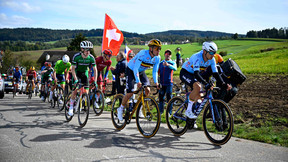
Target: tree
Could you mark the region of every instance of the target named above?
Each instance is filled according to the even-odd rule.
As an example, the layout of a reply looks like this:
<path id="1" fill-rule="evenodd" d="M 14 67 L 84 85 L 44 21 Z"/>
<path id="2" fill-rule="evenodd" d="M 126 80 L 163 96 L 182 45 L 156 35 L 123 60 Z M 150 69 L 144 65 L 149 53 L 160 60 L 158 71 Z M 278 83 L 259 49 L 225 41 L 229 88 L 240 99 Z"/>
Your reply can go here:
<path id="1" fill-rule="evenodd" d="M 15 66 L 14 58 L 14 54 L 9 50 L 6 50 L 2 59 L 3 60 L 2 64 L 2 68 L 0 69 L 1 73 L 7 73 L 7 70 L 11 68 L 13 66 Z"/>
<path id="2" fill-rule="evenodd" d="M 236 33 L 231 37 L 236 40 L 237 38 L 238 40 L 238 33 Z"/>
<path id="3" fill-rule="evenodd" d="M 73 38 L 70 44 L 67 48 L 67 51 L 81 51 L 80 44 L 82 41 L 87 40 L 87 38 L 80 33 L 77 35 L 76 35 L 74 39 Z M 94 49 L 91 49 L 90 52 L 95 58 L 96 56 L 94 52 Z"/>

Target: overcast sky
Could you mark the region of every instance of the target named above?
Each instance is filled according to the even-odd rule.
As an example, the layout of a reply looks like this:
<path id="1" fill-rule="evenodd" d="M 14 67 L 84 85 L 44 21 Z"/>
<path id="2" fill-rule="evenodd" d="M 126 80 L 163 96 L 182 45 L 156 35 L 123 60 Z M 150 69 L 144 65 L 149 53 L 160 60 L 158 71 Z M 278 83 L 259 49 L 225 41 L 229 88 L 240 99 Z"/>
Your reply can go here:
<path id="1" fill-rule="evenodd" d="M 171 30 L 188 30 L 217 31 L 231 33 L 245 34 L 251 30 L 261 30 L 275 27 L 278 29 L 282 27 L 288 27 L 288 0 L 0 0 L 0 28 L 11 28 L 26 27 L 56 29 L 103 29 L 105 14 L 106 13 L 110 16 L 121 31 L 134 32 L 141 34 Z"/>

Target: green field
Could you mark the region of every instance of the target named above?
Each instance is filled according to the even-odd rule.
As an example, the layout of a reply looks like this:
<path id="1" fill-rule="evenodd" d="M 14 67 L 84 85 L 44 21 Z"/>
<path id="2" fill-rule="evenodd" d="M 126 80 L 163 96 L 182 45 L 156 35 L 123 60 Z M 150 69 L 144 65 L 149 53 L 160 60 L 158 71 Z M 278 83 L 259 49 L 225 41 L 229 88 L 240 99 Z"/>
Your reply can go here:
<path id="1" fill-rule="evenodd" d="M 287 64 L 288 60 L 288 44 L 287 40 L 263 39 L 244 39 L 242 40 L 221 40 L 215 41 L 219 48 L 218 52 L 227 52 L 227 56 L 223 56 L 224 60 L 231 58 L 237 62 L 241 68 L 244 73 L 249 74 L 253 73 L 256 74 L 260 73 L 279 74 L 288 74 L 288 68 Z M 197 43 L 191 43 L 193 44 L 169 45 L 163 45 L 160 54 L 163 60 L 164 56 L 164 51 L 167 49 L 171 49 L 173 53 L 172 60 L 176 59 L 176 54 L 174 51 L 177 47 L 181 47 L 182 49 L 183 58 L 189 58 L 193 54 L 201 50 L 202 46 Z M 29 59 L 37 61 L 38 59 L 45 50 L 41 50 L 37 51 L 29 51 L 15 52 L 16 55 L 24 54 L 28 54 Z M 130 45 L 129 48 L 133 50 L 134 49 L 148 49 L 148 46 Z M 94 49 L 96 55 L 100 55 L 101 47 L 97 45 Z M 112 66 L 115 66 L 117 62 L 115 56 L 112 59 Z M 49 49 L 52 50 L 66 50 L 66 46 L 61 48 Z M 269 49 L 273 49 L 272 51 L 260 52 L 262 50 Z M 121 46 L 120 50 L 124 51 L 125 46 Z M 175 74 L 179 74 L 179 69 Z"/>

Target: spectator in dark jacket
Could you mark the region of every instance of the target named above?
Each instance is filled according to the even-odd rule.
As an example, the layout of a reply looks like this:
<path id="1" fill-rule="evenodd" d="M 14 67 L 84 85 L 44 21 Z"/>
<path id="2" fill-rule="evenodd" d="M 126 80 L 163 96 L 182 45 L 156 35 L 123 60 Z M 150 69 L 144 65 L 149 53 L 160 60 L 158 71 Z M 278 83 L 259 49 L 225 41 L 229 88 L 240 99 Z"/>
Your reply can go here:
<path id="1" fill-rule="evenodd" d="M 115 79 L 117 92 L 118 93 L 124 94 L 126 84 L 125 84 L 123 80 L 125 80 L 125 73 L 127 65 L 126 57 L 124 53 L 125 52 L 120 51 L 117 56 L 117 59 L 118 63 L 117 63 L 115 68 L 113 67 L 111 67 L 112 74 L 115 75 Z"/>

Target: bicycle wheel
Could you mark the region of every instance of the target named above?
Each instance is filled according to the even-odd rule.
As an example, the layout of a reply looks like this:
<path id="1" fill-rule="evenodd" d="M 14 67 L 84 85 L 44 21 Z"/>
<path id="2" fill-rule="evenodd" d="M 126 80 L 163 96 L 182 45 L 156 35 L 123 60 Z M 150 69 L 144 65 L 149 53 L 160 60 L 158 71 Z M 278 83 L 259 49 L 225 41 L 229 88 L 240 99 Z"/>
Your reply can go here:
<path id="1" fill-rule="evenodd" d="M 33 86 L 29 85 L 28 95 L 28 99 L 31 99 L 32 97 L 32 87 Z"/>
<path id="2" fill-rule="evenodd" d="M 216 100 L 212 100 L 213 112 L 215 119 L 216 122 L 214 124 L 213 122 L 210 103 L 205 105 L 203 116 L 203 127 L 205 134 L 209 141 L 216 145 L 222 145 L 228 142 L 230 139 L 232 135 L 234 126 L 233 116 L 231 111 L 229 107 L 224 101 L 214 99 Z"/>
<path id="3" fill-rule="evenodd" d="M 64 102 L 65 116 L 65 117 L 68 122 L 72 120 L 73 116 L 69 116 L 68 114 L 70 106 L 70 99 L 72 94 L 72 90 L 71 93 L 70 91 L 66 97 L 65 96 Z"/>
<path id="4" fill-rule="evenodd" d="M 13 93 L 13 99 L 15 97 L 16 93 L 16 86 L 14 84 Z"/>
<path id="5" fill-rule="evenodd" d="M 83 128 L 86 124 L 88 120 L 89 114 L 90 103 L 88 94 L 84 93 L 85 94 L 82 94 L 78 108 L 78 121 L 81 128 Z"/>
<path id="6" fill-rule="evenodd" d="M 96 115 L 97 116 L 101 115 L 104 109 L 104 95 L 102 91 L 98 90 L 97 89 L 96 93 L 93 93 L 92 101 L 93 109 Z"/>
<path id="7" fill-rule="evenodd" d="M 136 121 L 137 127 L 139 131 L 144 137 L 148 138 L 152 137 L 156 134 L 159 129 L 160 123 L 160 111 L 158 105 L 154 99 L 152 97 L 148 96 L 149 97 L 144 97 L 144 105 L 141 101 L 139 104 L 137 108 L 136 115 Z"/>
<path id="8" fill-rule="evenodd" d="M 176 96 L 171 99 L 167 105 L 166 116 L 166 122 L 169 129 L 175 136 L 180 136 L 184 134 L 187 131 L 188 127 L 186 121 L 185 112 L 187 108 L 187 104 L 184 103 L 184 101 L 183 97 L 179 96 Z"/>
<path id="9" fill-rule="evenodd" d="M 58 93 L 57 98 L 57 102 L 56 103 L 58 104 L 56 104 L 59 111 L 62 111 L 64 108 L 64 98 L 63 97 L 64 93 L 62 88 L 57 88 L 57 95 Z"/>
<path id="10" fill-rule="evenodd" d="M 121 130 L 126 126 L 127 122 L 124 117 L 124 116 L 126 113 L 126 108 L 125 111 L 123 113 L 123 121 L 120 121 L 118 118 L 117 111 L 117 107 L 118 109 L 121 105 L 122 101 L 124 97 L 124 95 L 122 94 L 117 94 L 117 96 L 116 94 L 112 103 L 111 114 L 111 116 L 112 122 L 114 126 L 117 130 Z"/>

